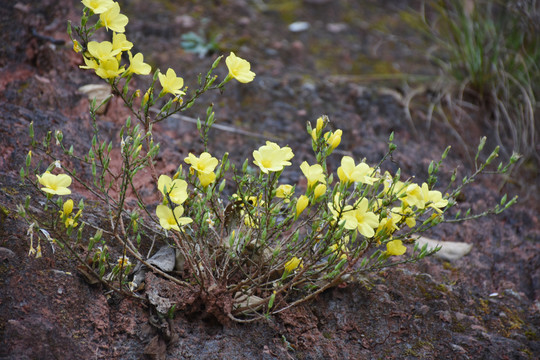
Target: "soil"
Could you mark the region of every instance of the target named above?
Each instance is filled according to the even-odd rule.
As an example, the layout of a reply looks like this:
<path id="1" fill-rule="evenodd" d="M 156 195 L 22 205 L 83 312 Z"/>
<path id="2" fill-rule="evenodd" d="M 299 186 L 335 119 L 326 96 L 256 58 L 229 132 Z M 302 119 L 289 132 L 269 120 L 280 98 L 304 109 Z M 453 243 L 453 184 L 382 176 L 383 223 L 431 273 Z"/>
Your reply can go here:
<path id="1" fill-rule="evenodd" d="M 87 98 L 76 90 L 83 85 L 101 82 L 92 72 L 80 70 L 81 56 L 73 52 L 66 31 L 66 20 L 78 21 L 83 6 L 77 1 L 20 1 L 1 5 L 0 10 L 0 359 L 13 359 L 523 359 L 540 357 L 540 240 L 537 165 L 524 165 L 507 181 L 487 176 L 479 179 L 464 192 L 461 207 L 481 211 L 497 201 L 504 192 L 521 197 L 519 203 L 502 214 L 458 225 L 445 224 L 427 235 L 435 238 L 474 244 L 470 254 L 451 263 L 432 256 L 420 262 L 375 274 L 365 281 L 346 284 L 323 293 L 314 300 L 261 323 L 223 325 L 205 311 L 177 312 L 173 319 L 163 319 L 142 303 L 106 293 L 102 287 L 89 285 L 77 271 L 74 260 L 44 243 L 42 259 L 29 258 L 28 226 L 18 217 L 16 208 L 28 195 L 37 200 L 36 192 L 20 182 L 18 174 L 29 148 L 28 126 L 32 120 L 38 139 L 52 129 L 62 129 L 65 141 L 85 150 L 92 137 Z M 398 151 L 386 168 L 393 171 L 401 167 L 403 176 L 426 180 L 429 161 L 438 159 L 448 144 L 454 146 L 441 172 L 441 188 L 458 165 L 461 177 L 473 168 L 463 144 L 473 144 L 491 129 L 482 121 L 450 125 L 434 121 L 428 125 L 420 116 L 408 122 L 398 88 L 383 82 L 362 82 L 362 75 L 386 73 L 434 73 L 434 69 L 403 38 L 414 41 L 414 34 L 400 22 L 400 12 L 418 4 L 414 1 L 337 0 L 271 1 L 252 0 L 156 1 L 120 1 L 130 20 L 126 34 L 153 67 L 173 67 L 189 82 L 208 69 L 217 54 L 233 52 L 249 60 L 258 77 L 248 85 L 231 82 L 223 94 L 210 93 L 184 115 L 194 118 L 202 117 L 208 104 L 214 103 L 217 123 L 230 129 L 210 131 L 210 150 L 217 155 L 229 150 L 231 159 L 239 164 L 269 138 L 288 145 L 295 151 L 295 165 L 314 160 L 304 125 L 324 113 L 330 117 L 332 127 L 344 130 L 338 153 L 329 160 L 334 171 L 343 153 L 375 164 L 386 151 L 388 135 L 394 130 Z M 200 152 L 203 148 L 192 123 L 170 119 L 153 129 L 163 148 L 157 166 L 161 172 L 172 174 L 188 152 Z M 101 131 L 113 140 L 129 112 L 114 98 L 105 114 L 98 119 Z M 180 36 L 191 31 L 217 41 L 217 47 L 202 58 L 180 47 Z M 152 202 L 154 186 L 149 178 L 141 175 L 135 182 L 147 191 L 145 198 Z M 299 170 L 283 173 L 292 184 L 300 182 Z M 74 186 L 74 193 L 91 200 L 91 194 Z M 154 286 L 172 286 L 153 275 Z M 303 31 L 290 31 L 292 23 L 304 27 Z M 99 211 L 86 215 L 99 221 Z M 494 142 L 488 140 L 486 148 L 493 149 Z M 217 72 L 225 76 L 223 65 Z"/>

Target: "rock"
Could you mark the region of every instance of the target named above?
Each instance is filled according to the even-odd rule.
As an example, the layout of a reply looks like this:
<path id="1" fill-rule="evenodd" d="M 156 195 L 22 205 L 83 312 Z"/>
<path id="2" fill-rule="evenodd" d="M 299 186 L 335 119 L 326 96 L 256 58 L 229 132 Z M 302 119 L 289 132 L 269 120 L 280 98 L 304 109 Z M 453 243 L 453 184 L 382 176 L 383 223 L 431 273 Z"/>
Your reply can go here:
<path id="1" fill-rule="evenodd" d="M 310 24 L 307 22 L 301 21 L 297 21 L 299 22 L 294 22 L 289 25 L 289 27 L 288 27 L 291 32 L 300 32 L 308 30 L 310 28 Z"/>
<path id="2" fill-rule="evenodd" d="M 449 323 L 453 320 L 452 319 L 451 315 L 449 311 L 437 311 L 436 313 L 442 321 L 444 321 Z"/>
<path id="3" fill-rule="evenodd" d="M 85 95 L 92 101 L 95 99 L 96 103 L 96 107 L 98 107 L 96 111 L 97 114 L 104 114 L 107 108 L 108 103 L 100 107 L 99 106 L 102 102 L 106 100 L 111 94 L 111 90 L 109 84 L 89 84 L 83 86 L 78 89 L 79 92 Z"/>
<path id="4" fill-rule="evenodd" d="M 463 242 L 444 241 L 432 239 L 425 237 L 420 237 L 415 241 L 421 249 L 424 245 L 427 245 L 427 249 L 433 249 L 439 246 L 440 250 L 433 255 L 444 260 L 453 261 L 459 259 L 467 254 L 471 251 L 473 245 Z"/>
<path id="5" fill-rule="evenodd" d="M 150 264 L 155 266 L 161 270 L 165 272 L 170 272 L 175 268 L 176 256 L 175 249 L 171 247 L 167 246 L 162 246 L 147 262 Z"/>
<path id="6" fill-rule="evenodd" d="M 0 247 L 0 261 L 8 260 L 15 257 L 15 253 L 9 249 L 8 248 Z"/>

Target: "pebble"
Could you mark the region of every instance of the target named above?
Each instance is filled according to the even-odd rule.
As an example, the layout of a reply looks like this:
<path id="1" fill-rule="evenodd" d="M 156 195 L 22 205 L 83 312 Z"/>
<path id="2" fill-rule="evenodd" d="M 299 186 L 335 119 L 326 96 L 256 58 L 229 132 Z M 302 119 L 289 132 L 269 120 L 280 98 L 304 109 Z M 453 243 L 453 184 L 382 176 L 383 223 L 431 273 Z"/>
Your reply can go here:
<path id="1" fill-rule="evenodd" d="M 15 253 L 11 250 L 7 248 L 1 247 L 0 248 L 0 261 L 3 261 L 15 257 Z"/>
<path id="2" fill-rule="evenodd" d="M 310 28 L 310 24 L 307 22 L 301 21 L 297 21 L 299 22 L 294 22 L 289 25 L 289 31 L 294 32 L 300 32 L 308 30 Z"/>

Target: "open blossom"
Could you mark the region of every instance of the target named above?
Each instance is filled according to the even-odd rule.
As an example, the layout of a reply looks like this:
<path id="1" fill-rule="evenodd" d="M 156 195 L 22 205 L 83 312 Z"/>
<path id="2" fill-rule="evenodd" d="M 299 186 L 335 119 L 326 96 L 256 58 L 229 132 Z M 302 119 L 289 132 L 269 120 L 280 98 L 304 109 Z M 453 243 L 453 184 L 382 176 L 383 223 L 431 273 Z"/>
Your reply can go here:
<path id="1" fill-rule="evenodd" d="M 400 214 L 389 211 L 386 218 L 382 218 L 380 222 L 376 232 L 383 231 L 387 234 L 391 234 L 396 231 L 400 229 L 399 228 L 397 224 L 401 221 L 402 217 Z"/>
<path id="2" fill-rule="evenodd" d="M 293 186 L 286 184 L 281 184 L 276 190 L 276 197 L 285 199 L 285 202 L 289 202 L 288 198 L 292 196 L 293 192 Z"/>
<path id="3" fill-rule="evenodd" d="M 386 245 L 387 249 L 386 254 L 392 256 L 397 256 L 402 255 L 406 252 L 407 248 L 403 245 L 401 240 L 391 240 L 393 241 L 389 241 Z"/>
<path id="4" fill-rule="evenodd" d="M 122 52 L 127 51 L 132 49 L 133 45 L 133 43 L 127 40 L 126 35 L 122 33 L 119 33 L 113 32 L 112 43 L 112 49 L 116 51 L 116 50 L 120 50 Z"/>
<path id="5" fill-rule="evenodd" d="M 94 14 L 100 14 L 106 11 L 112 7 L 115 1 L 111 0 L 82 0 L 83 5 L 87 7 L 92 10 Z"/>
<path id="6" fill-rule="evenodd" d="M 253 152 L 254 162 L 255 165 L 259 166 L 262 172 L 266 173 L 271 172 L 275 172 L 283 170 L 284 166 L 290 166 L 291 164 L 289 161 L 294 155 L 291 149 L 287 146 L 282 148 L 275 143 L 268 141 L 267 140 L 266 144 Z"/>
<path id="7" fill-rule="evenodd" d="M 383 184 L 384 186 L 384 190 L 382 190 L 386 193 L 389 193 L 391 191 L 393 195 L 399 198 L 401 195 L 405 193 L 407 186 L 407 184 L 399 180 L 393 178 L 387 170 L 382 177 L 384 178 Z"/>
<path id="8" fill-rule="evenodd" d="M 248 61 L 238 57 L 232 52 L 226 59 L 226 64 L 229 70 L 229 73 L 228 77 L 231 77 L 242 83 L 247 83 L 252 82 L 256 74 L 250 70 L 250 64 Z"/>
<path id="9" fill-rule="evenodd" d="M 182 77 L 177 77 L 175 71 L 169 67 L 165 75 L 159 72 L 158 76 L 160 83 L 163 89 L 163 93 L 170 93 L 174 95 L 179 96 L 185 95 L 185 93 L 181 90 L 184 85 L 184 81 Z"/>
<path id="10" fill-rule="evenodd" d="M 372 170 L 366 163 L 362 163 L 355 165 L 353 158 L 348 156 L 344 156 L 341 161 L 341 166 L 338 168 L 337 173 L 340 180 L 343 183 L 359 182 L 371 185 L 378 179 L 369 176 Z"/>
<path id="11" fill-rule="evenodd" d="M 365 198 L 363 198 L 355 209 L 351 207 L 346 207 L 346 211 L 343 212 L 343 217 L 346 221 L 345 228 L 350 229 L 357 229 L 359 233 L 368 238 L 374 237 L 375 233 L 374 229 L 378 227 L 379 223 L 378 216 L 374 213 L 369 211 L 368 205 L 369 201 Z"/>
<path id="12" fill-rule="evenodd" d="M 307 179 L 308 183 L 308 188 L 312 187 L 319 182 L 324 184 L 326 182 L 322 167 L 320 164 L 310 165 L 305 161 L 300 165 L 300 168 Z"/>
<path id="13" fill-rule="evenodd" d="M 108 41 L 96 42 L 97 41 L 92 41 L 88 43 L 88 51 L 92 56 L 100 61 L 104 61 L 114 59 L 116 55 L 120 54 L 121 50 L 120 48 L 114 49 L 112 43 Z"/>
<path id="14" fill-rule="evenodd" d="M 191 165 L 191 171 L 196 171 L 200 182 L 203 187 L 205 187 L 214 182 L 216 178 L 216 174 L 213 172 L 218 164 L 218 160 L 207 152 L 203 152 L 199 157 L 197 157 L 191 153 L 184 160 L 186 163 Z"/>
<path id="15" fill-rule="evenodd" d="M 216 178 L 216 174 L 213 172 L 209 172 L 211 173 L 197 173 L 198 178 L 200 182 L 203 187 L 206 187 L 211 184 L 215 182 Z"/>
<path id="16" fill-rule="evenodd" d="M 441 209 L 447 206 L 448 200 L 442 198 L 442 192 L 434 190 L 429 190 L 428 184 L 424 183 L 422 185 L 422 191 L 423 197 L 430 208 L 431 207 L 439 213 L 443 213 Z"/>
<path id="17" fill-rule="evenodd" d="M 293 271 L 299 267 L 303 267 L 302 259 L 295 256 L 285 263 L 284 268 L 287 273 L 289 273 Z"/>
<path id="18" fill-rule="evenodd" d="M 91 69 L 96 70 L 99 66 L 99 65 L 96 60 L 92 59 L 89 59 L 85 57 L 83 57 L 84 61 L 86 65 L 80 65 L 79 67 L 83 69 Z"/>
<path id="19" fill-rule="evenodd" d="M 186 163 L 191 165 L 191 168 L 199 173 L 209 173 L 213 172 L 218 164 L 218 160 L 209 153 L 208 152 L 204 152 L 198 157 L 193 154 L 189 152 L 188 156 L 184 160 Z"/>
<path id="20" fill-rule="evenodd" d="M 426 200 L 424 197 L 424 193 L 421 187 L 417 184 L 411 184 L 406 187 L 405 192 L 406 196 L 402 198 L 403 202 L 408 206 L 415 206 L 419 209 L 424 209 Z"/>
<path id="21" fill-rule="evenodd" d="M 177 204 L 181 204 L 188 198 L 187 189 L 187 182 L 181 179 L 172 180 L 169 176 L 165 175 L 161 175 L 158 180 L 158 190 L 162 193 L 165 198 L 167 193 L 172 202 Z"/>
<path id="22" fill-rule="evenodd" d="M 119 267 L 123 268 L 127 267 L 131 265 L 131 261 L 127 257 L 123 256 L 119 256 L 121 257 L 118 257 L 117 262 Z"/>
<path id="23" fill-rule="evenodd" d="M 159 218 L 160 224 L 164 229 L 168 230 L 172 229 L 180 232 L 179 226 L 183 226 L 188 224 L 192 222 L 192 219 L 188 217 L 182 217 L 184 212 L 184 208 L 180 205 L 175 207 L 173 212 L 167 205 L 158 205 L 156 209 L 156 214 Z"/>
<path id="24" fill-rule="evenodd" d="M 125 33 L 125 27 L 129 21 L 127 17 L 120 13 L 120 7 L 118 3 L 114 2 L 112 6 L 107 9 L 107 10 L 100 14 L 100 19 L 104 26 L 109 30 L 109 29 L 119 33 Z"/>
<path id="25" fill-rule="evenodd" d="M 144 63 L 144 59 L 143 54 L 139 53 L 137 53 L 134 57 L 131 52 L 131 51 L 128 50 L 130 65 L 127 69 L 128 73 L 132 73 L 142 75 L 147 75 L 149 74 L 151 70 L 151 66 L 148 64 Z"/>
<path id="26" fill-rule="evenodd" d="M 100 63 L 96 70 L 96 75 L 104 79 L 109 79 L 114 78 L 118 76 L 124 72 L 124 67 L 119 67 L 119 63 L 117 59 L 112 58 L 100 62 Z"/>
<path id="27" fill-rule="evenodd" d="M 71 190 L 68 189 L 72 182 L 72 178 L 68 175 L 64 174 L 54 175 L 47 171 L 41 176 L 36 175 L 40 184 L 44 186 L 40 189 L 43 191 L 51 194 L 62 195 L 67 195 L 71 194 Z"/>

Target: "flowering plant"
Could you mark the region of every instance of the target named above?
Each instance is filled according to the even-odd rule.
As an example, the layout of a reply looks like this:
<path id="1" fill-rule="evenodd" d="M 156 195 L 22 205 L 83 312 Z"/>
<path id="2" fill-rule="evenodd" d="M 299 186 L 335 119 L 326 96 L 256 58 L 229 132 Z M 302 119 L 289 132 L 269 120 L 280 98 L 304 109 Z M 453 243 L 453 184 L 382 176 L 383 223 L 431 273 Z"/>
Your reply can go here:
<path id="1" fill-rule="evenodd" d="M 61 131 L 48 132 L 42 142 L 37 142 L 32 124 L 29 129 L 33 150 L 28 155 L 20 176 L 45 194 L 44 211 L 52 207 L 57 213 L 47 220 L 30 210 L 30 197 L 20 208 L 20 213 L 28 221 L 32 255 L 41 256 L 40 238 L 71 253 L 80 262 L 79 271 L 91 281 L 128 296 L 147 301 L 139 274 L 142 265 L 204 301 L 222 306 L 207 306 L 219 320 L 251 321 L 267 317 L 304 302 L 326 289 L 387 267 L 417 261 L 438 251 L 417 246 L 415 239 L 419 234 L 440 223 L 460 221 L 502 211 L 517 200 L 505 200 L 486 212 L 446 218 L 447 211 L 457 203 L 456 199 L 463 187 L 473 181 L 497 156 L 497 149 L 457 186 L 455 173 L 444 193 L 435 189 L 439 167 L 450 149 L 443 153 L 440 161 L 430 163 L 428 180 L 420 184 L 382 170 L 383 162 L 397 149 L 390 134 L 386 155 L 375 166 L 344 155 L 336 172 L 329 172 L 327 160 L 341 142 L 342 130 L 326 131 L 329 119 L 321 115 L 314 127 L 308 123 L 307 129 L 315 157 L 315 164 L 304 162 L 298 168 L 306 178 L 307 188 L 281 183 L 281 173 L 294 164 L 292 148 L 268 141 L 239 167 L 229 161 L 227 152 L 217 159 L 207 149 L 207 133 L 215 121 L 211 106 L 198 126 L 206 151 L 198 155 L 190 153 L 183 161 L 190 169 L 179 168 L 173 177 L 159 173 L 153 164 L 161 145 L 154 143 L 152 125 L 190 107 L 206 91 L 222 89 L 231 79 L 248 84 L 255 76 L 248 62 L 232 53 L 225 59 L 229 74 L 216 86 L 214 72 L 222 57 L 216 59 L 205 77 L 200 77 L 197 89 L 189 91 L 173 69 L 154 71 L 152 82 L 139 103 L 135 100 L 143 92 L 130 87 L 134 75 L 148 75 L 151 71 L 142 54 L 131 55 L 132 46 L 123 33 L 128 20 L 113 0 L 83 0 L 85 7 L 80 25 L 68 28 L 76 51 L 83 54 L 85 66 L 107 82 L 113 91 L 130 109 L 138 123 L 133 125 L 129 117 L 120 131 L 121 168 L 111 167 L 112 142 L 102 141 L 96 124 L 97 112 L 111 97 L 99 104 L 94 100 L 89 108 L 95 131 L 92 142 L 86 154 L 75 154 L 73 147 L 65 146 Z M 73 199 L 66 199 L 73 181 L 88 189 L 103 207 L 107 225 L 85 220 L 83 199 L 75 216 Z M 158 204 L 145 204 L 131 179 L 144 168 L 148 170 L 161 200 Z M 144 249 L 153 248 L 155 243 L 161 243 L 173 249 L 174 267 L 158 266 Z M 92 178 L 91 182 L 58 161 L 62 157 L 90 165 Z M 95 42 L 90 39 L 100 27 L 112 32 L 112 42 Z M 53 161 L 44 172 L 40 164 L 32 167 L 32 157 L 36 152 Z M 137 208 L 131 208 L 125 203 L 129 189 L 137 199 Z M 508 165 L 500 164 L 496 171 L 503 174 L 518 157 L 513 156 Z M 38 251 L 34 250 L 33 239 L 38 234 Z M 159 105 L 160 109 L 152 116 L 149 109 Z M 123 64 L 123 53 L 128 54 L 129 64 Z M 483 138 L 478 150 L 482 152 L 485 142 Z M 226 197 L 226 188 L 235 194 Z M 99 15 L 93 26 L 88 22 Z M 233 183 L 227 187 L 227 174 Z M 188 304 L 173 304 L 177 309 Z M 114 252 L 117 260 L 110 260 Z"/>

